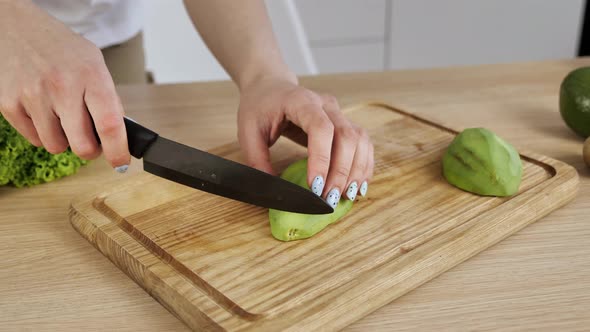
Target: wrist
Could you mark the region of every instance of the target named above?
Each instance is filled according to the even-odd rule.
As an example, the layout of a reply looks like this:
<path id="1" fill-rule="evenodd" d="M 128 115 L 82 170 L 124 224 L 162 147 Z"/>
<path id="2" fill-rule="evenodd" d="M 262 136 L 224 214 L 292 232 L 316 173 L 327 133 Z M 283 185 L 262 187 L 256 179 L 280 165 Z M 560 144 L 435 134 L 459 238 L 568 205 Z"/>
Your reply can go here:
<path id="1" fill-rule="evenodd" d="M 236 80 L 236 83 L 240 91 L 243 91 L 249 88 L 250 86 L 258 84 L 259 82 L 268 81 L 274 81 L 287 82 L 298 86 L 298 80 L 297 75 L 284 65 L 284 68 L 279 69 L 269 68 L 261 70 L 256 70 L 249 73 L 243 75 Z"/>

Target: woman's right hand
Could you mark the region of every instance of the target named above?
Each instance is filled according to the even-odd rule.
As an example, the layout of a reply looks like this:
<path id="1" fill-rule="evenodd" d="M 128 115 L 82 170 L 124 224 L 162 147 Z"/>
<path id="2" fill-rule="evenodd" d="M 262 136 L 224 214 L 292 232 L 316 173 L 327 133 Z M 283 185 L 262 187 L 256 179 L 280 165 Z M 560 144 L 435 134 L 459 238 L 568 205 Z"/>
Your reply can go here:
<path id="1" fill-rule="evenodd" d="M 105 157 L 111 165 L 120 171 L 126 170 L 130 160 L 123 117 L 123 108 L 101 53 L 96 46 L 41 10 L 28 0 L 9 1 L 0 0 L 0 103 L 0 112 L 13 127 L 34 145 L 44 147 L 51 153 L 62 153 L 69 145 L 73 152 L 84 159 L 95 159 L 102 151 L 93 133 L 92 122 L 94 122 Z"/>

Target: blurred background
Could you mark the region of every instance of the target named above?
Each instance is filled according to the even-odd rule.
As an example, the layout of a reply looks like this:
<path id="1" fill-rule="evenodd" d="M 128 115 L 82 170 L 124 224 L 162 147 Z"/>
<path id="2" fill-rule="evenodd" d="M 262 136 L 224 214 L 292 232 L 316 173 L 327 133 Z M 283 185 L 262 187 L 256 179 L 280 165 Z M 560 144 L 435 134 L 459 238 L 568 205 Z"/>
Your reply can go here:
<path id="1" fill-rule="evenodd" d="M 267 6 L 283 55 L 290 66 L 300 75 L 432 67 L 572 58 L 578 55 L 583 31 L 586 1 L 582 0 L 322 0 L 266 0 Z M 209 52 L 192 25 L 181 0 L 146 0 L 144 37 L 147 66 L 154 76 L 157 83 L 168 83 L 228 79 L 227 75 Z"/>

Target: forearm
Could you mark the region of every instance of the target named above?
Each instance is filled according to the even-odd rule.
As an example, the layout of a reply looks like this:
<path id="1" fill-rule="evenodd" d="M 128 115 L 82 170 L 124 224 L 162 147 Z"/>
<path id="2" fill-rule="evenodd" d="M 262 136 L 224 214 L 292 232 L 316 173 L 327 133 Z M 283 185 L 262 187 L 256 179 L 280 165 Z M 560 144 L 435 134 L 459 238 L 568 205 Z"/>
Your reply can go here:
<path id="1" fill-rule="evenodd" d="M 263 0 L 184 0 L 188 13 L 198 31 L 209 48 L 240 89 L 259 79 L 266 77 L 278 78 L 296 82 L 296 77 L 289 69 L 282 59 Z"/>

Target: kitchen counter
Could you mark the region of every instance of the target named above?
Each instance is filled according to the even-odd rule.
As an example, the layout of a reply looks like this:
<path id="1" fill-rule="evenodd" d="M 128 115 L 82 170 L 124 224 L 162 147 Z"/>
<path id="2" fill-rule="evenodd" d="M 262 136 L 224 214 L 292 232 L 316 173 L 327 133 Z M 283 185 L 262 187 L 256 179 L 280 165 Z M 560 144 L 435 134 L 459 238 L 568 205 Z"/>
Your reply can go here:
<path id="1" fill-rule="evenodd" d="M 519 148 L 524 148 L 570 163 L 580 173 L 580 192 L 573 202 L 403 297 L 349 326 L 346 331 L 387 330 L 528 330 L 567 331 L 587 329 L 590 325 L 590 171 L 584 164 L 581 155 L 583 140 L 572 133 L 561 120 L 558 109 L 558 94 L 560 81 L 573 68 L 590 65 L 590 58 L 573 60 L 375 73 L 333 75 L 303 78 L 302 83 L 308 87 L 337 96 L 342 106 L 370 100 L 383 101 L 457 129 L 484 126 L 496 132 Z M 135 161 L 126 175 L 117 174 L 100 158 L 75 175 L 49 184 L 23 189 L 0 187 L 0 330 L 88 330 L 153 331 L 188 330 L 185 326 L 123 273 L 72 228 L 68 219 L 68 202 L 82 192 L 95 190 L 109 182 L 114 183 L 141 171 L 141 162 Z M 128 116 L 165 136 L 198 148 L 207 149 L 236 140 L 237 91 L 229 81 L 159 86 L 122 86 L 118 88 Z"/>

